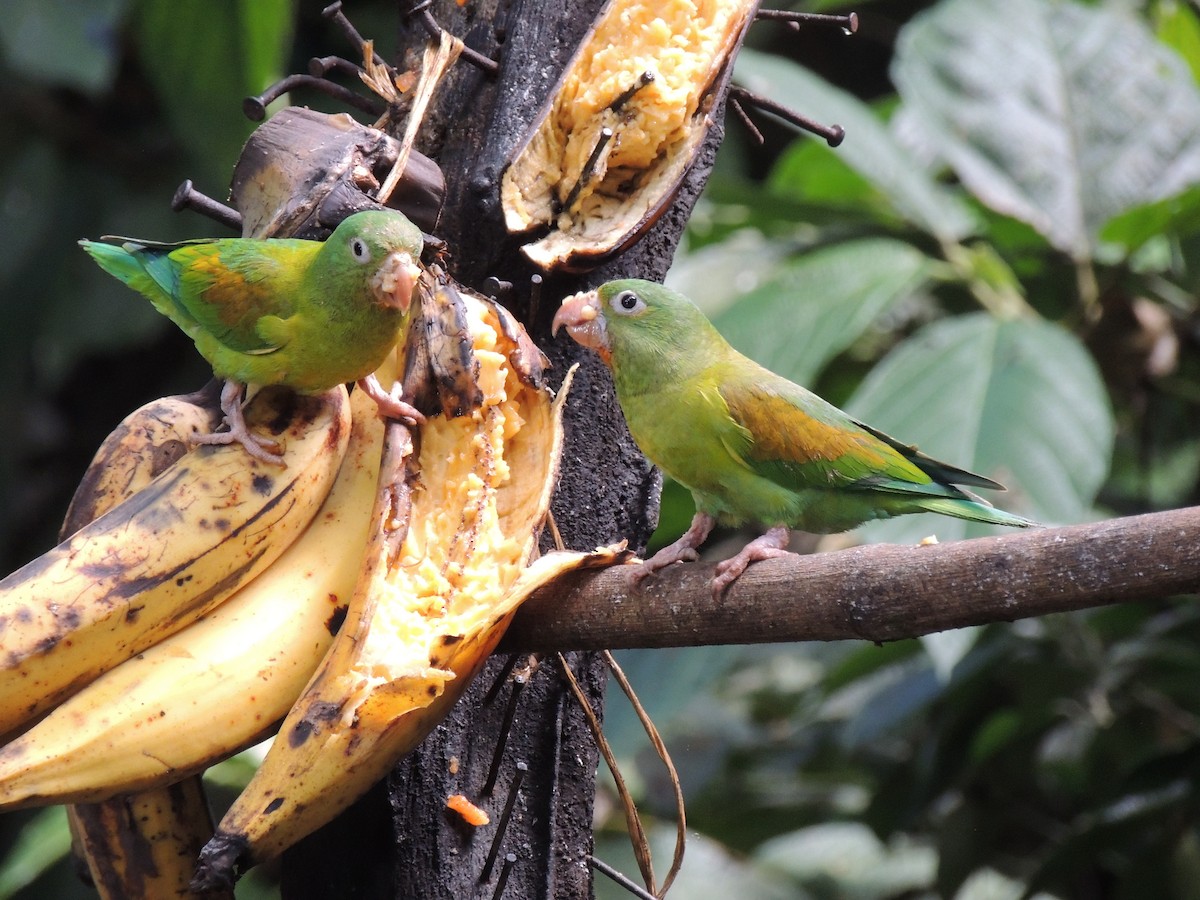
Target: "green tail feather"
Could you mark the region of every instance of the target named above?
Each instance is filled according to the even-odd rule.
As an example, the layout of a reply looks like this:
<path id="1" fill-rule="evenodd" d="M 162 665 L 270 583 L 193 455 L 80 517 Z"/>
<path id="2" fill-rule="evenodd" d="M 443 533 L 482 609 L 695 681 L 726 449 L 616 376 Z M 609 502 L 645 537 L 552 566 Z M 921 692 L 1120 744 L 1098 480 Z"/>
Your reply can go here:
<path id="1" fill-rule="evenodd" d="M 80 240 L 79 245 L 107 272 L 123 282 L 141 291 L 153 283 L 138 260 L 122 247 L 97 241 Z"/>
<path id="2" fill-rule="evenodd" d="M 981 501 L 966 499 L 940 498 L 923 498 L 915 501 L 914 505 L 925 511 L 942 514 L 966 520 L 1013 527 L 1036 527 L 1038 522 L 997 509 Z"/>
<path id="3" fill-rule="evenodd" d="M 139 245 L 131 243 L 117 245 L 98 241 L 82 240 L 78 243 L 97 263 L 102 269 L 148 298 L 158 311 L 182 326 L 181 317 L 185 320 L 191 319 L 176 301 L 171 292 L 177 287 L 178 277 L 166 256 L 166 251 L 145 250 Z"/>

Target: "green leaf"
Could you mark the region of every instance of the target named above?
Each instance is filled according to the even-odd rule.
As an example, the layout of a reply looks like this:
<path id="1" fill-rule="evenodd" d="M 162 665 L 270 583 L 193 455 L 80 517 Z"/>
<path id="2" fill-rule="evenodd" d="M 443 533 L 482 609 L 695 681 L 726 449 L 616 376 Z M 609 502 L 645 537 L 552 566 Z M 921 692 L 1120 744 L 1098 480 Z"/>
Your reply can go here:
<path id="1" fill-rule="evenodd" d="M 668 896 L 698 900 L 724 900 L 734 896 L 741 900 L 806 900 L 807 894 L 798 894 L 777 875 L 736 857 L 719 843 L 696 832 L 689 831 L 684 862 Z M 637 866 L 630 849 L 629 838 L 623 833 L 618 836 L 600 835 L 596 843 L 596 856 L 641 884 Z M 649 844 L 654 858 L 656 876 L 662 878 L 668 867 L 673 853 L 675 833 L 674 828 L 653 824 L 648 830 Z M 629 900 L 631 894 L 598 871 L 594 879 L 596 900 Z"/>
<path id="2" fill-rule="evenodd" d="M 205 166 L 208 177 L 222 185 L 228 179 L 228 172 L 254 125 L 241 112 L 241 98 L 259 93 L 281 75 L 291 41 L 293 8 L 291 0 L 238 0 L 216 4 L 202 0 L 140 0 L 136 24 L 142 59 L 176 132 L 199 164 Z"/>
<path id="3" fill-rule="evenodd" d="M 721 311 L 738 301 L 739 296 L 755 288 L 770 278 L 792 247 L 788 242 L 767 239 L 759 229 L 747 227 L 732 232 L 719 242 L 706 245 L 697 250 L 678 253 L 665 281 L 668 286 L 686 295 L 711 319 Z"/>
<path id="4" fill-rule="evenodd" d="M 1131 14 L 1112 8 L 1046 0 L 1016 0 L 1006 4 L 948 0 L 914 18 L 901 32 L 892 73 L 902 97 L 905 134 L 920 135 L 931 150 L 944 158 L 962 180 L 986 205 L 1032 224 L 1057 247 L 1082 260 L 1093 256 L 1099 231 L 1110 218 L 1130 208 L 1175 194 L 1200 178 L 1200 91 L 1182 60 L 1163 45 Z"/>
<path id="5" fill-rule="evenodd" d="M 835 150 L 839 157 L 890 199 L 896 210 L 909 221 L 944 240 L 958 240 L 975 231 L 975 218 L 962 198 L 933 178 L 892 136 L 888 129 L 870 108 L 848 92 L 837 88 L 795 63 L 782 58 L 743 49 L 736 60 L 736 79 L 746 88 L 787 106 L 802 103 L 805 114 L 826 122 L 836 122 L 846 129 L 845 141 Z"/>
<path id="6" fill-rule="evenodd" d="M 1025 897 L 1029 896 L 1029 900 L 1059 900 L 1053 895 L 1042 892 L 1031 895 L 1027 895 L 1026 886 L 1020 882 L 989 868 L 984 868 L 976 871 L 964 882 L 954 896 L 953 900 L 1021 900 Z"/>
<path id="7" fill-rule="evenodd" d="M 97 95 L 108 89 L 115 74 L 119 55 L 118 26 L 126 6 L 126 0 L 94 0 L 83 5 L 76 0 L 9 0 L 0 19 L 0 45 L 5 65 L 21 75 L 34 80 L 69 86 Z"/>
<path id="8" fill-rule="evenodd" d="M 65 807 L 53 806 L 40 811 L 20 832 L 14 844 L 0 859 L 0 900 L 6 900 L 31 883 L 70 851 L 70 835 L 68 830 Z"/>
<path id="9" fill-rule="evenodd" d="M 1115 426 L 1105 390 L 1093 359 L 1074 336 L 1058 326 L 1037 319 L 1000 321 L 981 313 L 934 322 L 903 343 L 874 367 L 846 408 L 852 415 L 935 457 L 1006 483 L 1010 492 L 994 496 L 1000 506 L 1049 523 L 1075 522 L 1089 517 L 1091 503 L 1108 470 Z M 998 528 L 940 516 L 920 515 L 867 524 L 861 532 L 871 540 L 914 542 L 933 532 L 943 540 L 996 532 Z"/>
<path id="10" fill-rule="evenodd" d="M 930 888 L 936 875 L 937 855 L 933 848 L 922 843 L 899 839 L 885 845 L 863 823 L 835 822 L 801 829 L 766 842 L 756 852 L 754 858 L 765 870 L 784 873 L 804 886 L 815 888 L 834 886 L 833 893 L 824 895 L 855 900 L 878 900 Z"/>
<path id="11" fill-rule="evenodd" d="M 876 229 L 881 225 L 898 230 L 904 227 L 906 219 L 898 211 L 894 202 L 865 176 L 849 166 L 839 149 L 830 148 L 821 142 L 803 139 L 794 141 L 783 151 L 770 173 L 766 186 L 773 195 L 791 200 L 801 205 L 808 220 L 823 224 L 811 211 L 825 209 L 836 210 L 839 218 L 830 224 L 851 228 L 858 220 Z"/>
<path id="12" fill-rule="evenodd" d="M 1200 183 L 1180 194 L 1148 204 L 1135 207 L 1113 218 L 1101 229 L 1100 236 L 1102 240 L 1120 245 L 1127 256 L 1154 239 L 1170 233 L 1180 234 L 1200 232 Z"/>
<path id="13" fill-rule="evenodd" d="M 923 635 L 918 638 L 930 659 L 935 673 L 940 682 L 945 683 L 949 681 L 957 665 L 973 648 L 982 632 L 982 626 L 969 626 Z"/>
<path id="14" fill-rule="evenodd" d="M 1200 15 L 1185 3 L 1178 0 L 1160 0 L 1155 9 L 1158 38 L 1165 44 L 1178 52 L 1188 65 L 1196 81 L 1200 82 Z"/>
<path id="15" fill-rule="evenodd" d="M 714 318 L 714 324 L 734 347 L 779 374 L 801 384 L 811 383 L 827 362 L 851 344 L 888 308 L 915 292 L 929 275 L 930 260 L 908 244 L 888 239 L 862 239 L 826 247 L 795 257 L 777 268 L 765 283 L 745 295 L 733 306 Z"/>

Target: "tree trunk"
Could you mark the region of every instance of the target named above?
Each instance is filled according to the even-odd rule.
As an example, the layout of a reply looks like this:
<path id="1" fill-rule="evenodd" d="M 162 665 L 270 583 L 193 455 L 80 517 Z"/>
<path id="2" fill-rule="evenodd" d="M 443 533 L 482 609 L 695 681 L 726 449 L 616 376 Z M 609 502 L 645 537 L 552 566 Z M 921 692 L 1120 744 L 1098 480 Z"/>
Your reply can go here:
<path id="1" fill-rule="evenodd" d="M 287 899 L 343 897 L 455 900 L 468 897 L 583 898 L 591 896 L 592 811 L 597 752 L 583 716 L 566 689 L 556 657 L 545 658 L 522 689 L 507 676 L 513 658 L 496 657 L 489 664 L 446 721 L 358 805 L 284 856 L 283 895 Z M 536 2 L 475 0 L 468 5 L 436 4 L 441 24 L 472 48 L 499 60 L 500 72 L 492 78 L 460 60 L 439 89 L 417 147 L 441 164 L 447 183 L 446 205 L 437 234 L 449 244 L 451 274 L 476 289 L 491 274 L 516 286 L 502 301 L 522 320 L 553 362 L 552 378 L 557 385 L 573 362 L 581 363 L 565 412 L 566 440 L 552 514 L 568 547 L 589 548 L 626 537 L 640 551 L 656 525 L 660 479 L 631 441 L 617 407 L 610 376 L 596 357 L 569 340 L 550 341 L 548 324 L 562 296 L 620 275 L 662 280 L 712 163 L 723 129 L 715 126 L 673 205 L 644 239 L 621 257 L 585 277 L 548 275 L 539 302 L 530 303 L 529 276 L 535 273 L 503 228 L 498 185 L 504 168 L 602 4 L 601 0 Z M 595 653 L 577 653 L 569 659 L 595 709 L 601 708 L 605 673 Z M 492 824 L 473 829 L 445 810 L 446 797 L 461 792 L 488 811 Z M 425 34 L 414 24 L 405 27 L 401 42 L 420 51 Z M 483 791 L 501 744 L 493 790 Z M 501 834 L 505 807 L 511 800 L 512 812 Z"/>

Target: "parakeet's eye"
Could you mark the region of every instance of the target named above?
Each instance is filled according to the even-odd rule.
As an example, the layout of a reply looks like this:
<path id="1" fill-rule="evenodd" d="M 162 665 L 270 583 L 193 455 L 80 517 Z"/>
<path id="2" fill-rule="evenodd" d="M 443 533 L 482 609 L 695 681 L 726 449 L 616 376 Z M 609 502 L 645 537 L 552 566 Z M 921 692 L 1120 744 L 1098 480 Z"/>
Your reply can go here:
<path id="1" fill-rule="evenodd" d="M 615 295 L 610 302 L 612 309 L 619 314 L 624 315 L 629 315 L 637 313 L 645 309 L 646 305 L 642 299 L 635 292 L 630 290 L 626 290 Z"/>
<path id="2" fill-rule="evenodd" d="M 361 263 L 366 263 L 370 261 L 371 256 L 369 247 L 361 237 L 352 237 L 349 243 L 350 250 L 355 260 Z"/>

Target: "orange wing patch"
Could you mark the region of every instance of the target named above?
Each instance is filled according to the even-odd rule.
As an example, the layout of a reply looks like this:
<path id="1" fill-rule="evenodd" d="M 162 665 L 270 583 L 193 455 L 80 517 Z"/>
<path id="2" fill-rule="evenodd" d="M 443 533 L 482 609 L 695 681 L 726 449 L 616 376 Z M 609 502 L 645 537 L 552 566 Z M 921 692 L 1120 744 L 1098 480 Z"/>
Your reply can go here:
<path id="1" fill-rule="evenodd" d="M 261 316 L 263 308 L 262 284 L 254 285 L 248 282 L 243 272 L 222 265 L 218 254 L 213 253 L 195 260 L 192 271 L 208 285 L 201 292 L 202 299 L 214 312 L 218 321 L 228 328 L 235 329 L 249 321 L 254 321 Z"/>
<path id="2" fill-rule="evenodd" d="M 238 248 L 219 242 L 184 248 L 172 256 L 181 267 L 181 302 L 191 316 L 224 345 L 242 352 L 253 352 L 268 349 L 256 327 L 262 316 L 273 315 L 284 318 L 292 314 L 290 271 L 300 271 L 282 241 L 272 248 L 274 256 Z"/>
<path id="3" fill-rule="evenodd" d="M 748 456 L 755 460 L 789 462 L 801 465 L 822 462 L 834 463 L 850 455 L 856 457 L 860 464 L 872 469 L 884 470 L 899 465 L 909 467 L 902 455 L 857 427 L 844 428 L 821 420 L 805 412 L 794 399 L 784 397 L 758 384 L 740 390 L 723 388 L 722 392 L 736 421 L 750 431 L 754 438 Z M 805 392 L 818 406 L 825 403 L 815 395 Z"/>

